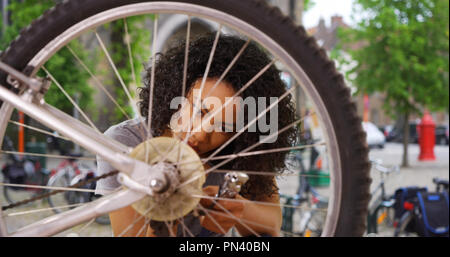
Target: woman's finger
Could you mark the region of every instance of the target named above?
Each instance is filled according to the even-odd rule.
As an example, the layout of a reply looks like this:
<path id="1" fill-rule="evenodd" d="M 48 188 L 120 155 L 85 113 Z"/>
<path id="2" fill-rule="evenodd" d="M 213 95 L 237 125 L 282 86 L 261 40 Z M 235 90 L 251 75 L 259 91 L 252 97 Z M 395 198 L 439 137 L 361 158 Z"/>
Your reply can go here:
<path id="1" fill-rule="evenodd" d="M 216 196 L 219 189 L 218 186 L 208 186 L 204 188 L 203 187 L 203 191 L 205 195 L 214 197 L 215 196 Z M 212 207 L 214 202 L 210 199 L 202 198 L 200 201 L 200 203 L 203 207 L 208 208 Z"/>

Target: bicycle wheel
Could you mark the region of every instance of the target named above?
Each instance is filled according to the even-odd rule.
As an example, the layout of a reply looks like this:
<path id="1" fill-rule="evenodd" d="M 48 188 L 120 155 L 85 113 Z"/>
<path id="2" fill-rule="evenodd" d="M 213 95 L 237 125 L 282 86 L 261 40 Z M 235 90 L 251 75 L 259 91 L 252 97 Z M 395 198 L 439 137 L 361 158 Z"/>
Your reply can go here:
<path id="1" fill-rule="evenodd" d="M 392 235 L 395 237 L 418 237 L 417 233 L 414 233 L 409 230 L 413 230 L 414 226 L 414 216 L 412 212 L 410 211 L 406 211 L 400 218 L 397 222 L 394 231 Z"/>
<path id="2" fill-rule="evenodd" d="M 53 209 L 54 213 L 60 213 L 65 210 L 65 208 L 73 208 L 78 204 L 84 201 L 79 201 L 79 197 L 77 197 L 76 192 L 67 191 L 67 192 L 52 195 L 47 198 L 48 203 Z M 57 171 L 53 176 L 51 176 L 47 184 L 48 187 L 57 187 L 66 188 L 70 186 L 72 178 L 76 175 L 70 173 L 74 171 L 67 167 Z"/>
<path id="3" fill-rule="evenodd" d="M 15 179 L 10 180 L 8 176 L 4 176 L 3 181 L 10 184 L 23 184 L 33 186 L 37 186 L 41 185 L 45 183 L 47 179 L 47 175 L 45 173 L 38 170 L 35 170 L 33 164 L 29 161 L 24 161 L 24 169 L 29 170 L 23 178 L 23 182 L 18 181 Z M 13 204 L 20 201 L 27 199 L 39 194 L 43 193 L 42 189 L 30 187 L 17 187 L 11 186 L 9 187 L 3 187 L 3 194 L 6 200 L 9 204 Z M 9 169 L 18 168 L 13 165 L 9 165 Z"/>
<path id="4" fill-rule="evenodd" d="M 101 0 L 97 1 L 65 1 L 50 10 L 24 30 L 21 34 L 0 57 L 2 61 L 33 78 L 48 59 L 72 40 L 108 22 L 148 13 L 161 14 L 172 13 L 209 20 L 240 33 L 265 49 L 279 64 L 283 66 L 302 89 L 309 100 L 320 128 L 323 141 L 322 145 L 326 147 L 327 161 L 332 182 L 329 191 L 330 200 L 327 209 L 322 236 L 360 236 L 364 233 L 370 182 L 369 173 L 368 151 L 365 141 L 365 134 L 362 129 L 360 119 L 357 115 L 355 106 L 350 97 L 350 90 L 345 84 L 342 76 L 336 70 L 333 62 L 329 60 L 324 50 L 319 48 L 314 39 L 308 36 L 303 27 L 296 27 L 290 19 L 283 16 L 279 9 L 268 6 L 264 1 L 244 1 L 235 0 L 223 1 L 191 0 L 169 1 L 158 1 Z M 2 121 L 0 129 L 1 138 L 3 138 L 14 104 L 6 92 L 0 91 L 0 97 L 4 101 L 1 112 Z M 0 79 L 1 85 L 7 85 L 6 73 L 1 73 Z M 42 122 L 47 126 L 53 126 L 49 122 L 35 116 L 33 118 Z M 83 143 L 77 142 L 90 151 L 92 144 Z M 90 135 L 85 128 L 78 127 L 82 134 Z M 64 135 L 76 141 L 73 136 L 59 131 Z M 6 230 L 4 225 L 2 233 L 7 234 Z M 294 93 L 293 86 L 288 93 Z M 94 155 L 104 153 L 93 151 Z M 50 113 L 54 113 L 51 109 L 46 110 Z M 24 106 L 14 106 L 20 109 Z"/>

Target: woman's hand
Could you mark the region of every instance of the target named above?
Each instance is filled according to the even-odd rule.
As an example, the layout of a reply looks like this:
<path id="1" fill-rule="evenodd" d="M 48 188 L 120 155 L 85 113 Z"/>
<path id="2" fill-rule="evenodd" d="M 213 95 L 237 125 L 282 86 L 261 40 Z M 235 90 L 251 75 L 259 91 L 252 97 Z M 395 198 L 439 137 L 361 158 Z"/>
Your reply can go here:
<path id="1" fill-rule="evenodd" d="M 243 215 L 244 206 L 245 206 L 244 202 L 231 201 L 223 200 L 215 200 L 215 205 L 212 199 L 201 199 L 200 204 L 206 209 L 208 214 L 204 214 L 204 216 L 201 220 L 201 225 L 210 231 L 221 234 L 227 233 L 238 221 Z M 204 193 L 209 196 L 215 196 L 219 190 L 218 186 L 208 186 L 202 189 Z M 236 195 L 235 199 L 242 200 L 246 200 L 242 196 Z M 211 210 L 211 205 L 213 207 Z"/>

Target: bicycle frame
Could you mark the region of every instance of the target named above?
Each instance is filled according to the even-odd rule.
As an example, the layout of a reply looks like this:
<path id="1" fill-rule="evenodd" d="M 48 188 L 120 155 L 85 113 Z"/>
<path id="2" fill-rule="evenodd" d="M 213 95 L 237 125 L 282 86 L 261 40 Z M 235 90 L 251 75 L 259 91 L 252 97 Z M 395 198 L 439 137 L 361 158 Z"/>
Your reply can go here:
<path id="1" fill-rule="evenodd" d="M 391 171 L 388 169 L 379 165 L 379 164 L 375 163 L 376 167 L 380 172 L 380 176 L 381 178 L 379 183 L 375 189 L 371 193 L 372 196 L 378 194 L 379 190 L 381 192 L 376 199 L 370 205 L 368 210 L 367 223 L 367 234 L 374 233 L 378 233 L 378 222 L 379 224 L 378 215 L 379 211 L 385 208 L 392 208 L 394 203 L 395 203 L 394 199 L 386 197 L 385 186 L 385 175 L 393 171 L 399 171 L 395 168 Z M 383 219 L 385 218 L 387 217 L 383 217 Z"/>

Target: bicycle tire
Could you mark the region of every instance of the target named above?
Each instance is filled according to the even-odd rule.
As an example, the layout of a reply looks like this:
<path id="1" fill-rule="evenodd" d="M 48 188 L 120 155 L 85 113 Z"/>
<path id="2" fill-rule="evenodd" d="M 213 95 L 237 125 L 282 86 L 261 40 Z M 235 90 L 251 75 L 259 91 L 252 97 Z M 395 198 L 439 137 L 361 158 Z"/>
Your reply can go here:
<path id="1" fill-rule="evenodd" d="M 44 190 L 40 189 L 31 189 L 23 188 L 17 187 L 19 188 L 9 187 L 3 187 L 3 195 L 6 201 L 10 204 L 14 204 L 32 197 L 34 197 L 44 192 Z M 43 174 L 39 171 L 37 171 L 35 175 L 34 174 L 32 178 L 27 178 L 27 179 L 24 184 L 37 185 L 41 185 L 45 184 L 47 179 L 47 175 Z M 8 180 L 9 179 L 4 178 L 4 183 L 13 183 Z"/>
<path id="2" fill-rule="evenodd" d="M 343 76 L 337 72 L 333 61 L 328 58 L 325 50 L 320 48 L 313 37 L 309 36 L 303 27 L 294 25 L 291 19 L 283 15 L 278 8 L 270 7 L 266 2 L 254 0 L 244 1 L 239 0 L 219 1 L 197 0 L 180 0 L 178 1 L 157 1 L 164 2 L 192 4 L 217 10 L 233 16 L 253 26 L 263 32 L 286 51 L 304 71 L 313 84 L 325 107 L 338 143 L 339 161 L 341 168 L 340 176 L 341 190 L 340 196 L 336 196 L 338 203 L 335 218 L 337 223 L 332 235 L 337 236 L 360 236 L 364 234 L 367 211 L 367 204 L 370 198 L 369 188 L 371 181 L 369 174 L 368 150 L 365 133 L 361 126 L 361 119 L 357 116 L 356 105 L 351 101 L 350 90 L 345 84 Z M 29 76 L 35 68 L 27 64 L 45 45 L 73 25 L 103 11 L 130 4 L 156 1 L 122 0 L 102 0 L 92 1 L 80 0 L 78 1 L 64 1 L 46 12 L 29 26 L 23 30 L 18 38 L 11 43 L 10 47 L 1 54 L 0 59 L 15 68 L 22 71 Z M 2 85 L 6 85 L 6 74 L 0 72 L 0 81 Z"/>
<path id="3" fill-rule="evenodd" d="M 56 213 L 60 213 L 63 211 L 60 209 L 56 207 L 58 206 L 62 206 L 58 204 L 62 201 L 64 206 L 75 204 L 75 202 L 71 202 L 68 198 L 68 197 L 67 193 L 73 193 L 69 191 L 69 192 L 65 192 L 47 197 L 48 204 L 53 208 L 52 210 Z M 63 170 L 57 170 L 59 171 L 55 173 L 55 175 L 50 178 L 47 184 L 48 187 L 66 187 L 70 186 L 70 182 L 71 178 L 69 178 L 69 175 Z M 51 192 L 50 189 L 49 192 Z"/>
<path id="4" fill-rule="evenodd" d="M 13 204 L 18 202 L 36 195 L 36 192 L 24 192 L 26 191 L 22 188 L 4 187 L 3 188 L 3 195 L 5 199 L 9 204 Z M 6 179 L 4 179 L 4 183 L 9 183 L 11 182 Z"/>
<path id="5" fill-rule="evenodd" d="M 53 208 L 52 210 L 56 213 L 60 213 L 63 211 L 56 207 L 61 206 L 56 202 L 61 201 L 64 202 L 63 206 L 66 206 L 80 203 L 86 201 L 92 201 L 91 193 L 80 193 L 72 192 L 68 191 L 63 193 L 54 195 L 47 197 L 48 204 Z M 55 173 L 54 177 L 50 178 L 47 184 L 48 187 L 66 187 L 71 185 L 71 179 L 64 171 L 60 173 L 59 172 Z M 99 224 L 105 225 L 110 223 L 108 215 L 104 215 L 96 218 L 95 221 Z M 61 198 L 55 198 L 59 196 Z M 69 208 L 74 208 L 73 206 Z M 62 181 L 62 184 L 59 182 Z"/>
<path id="6" fill-rule="evenodd" d="M 395 228 L 393 236 L 395 237 L 399 237 L 410 236 L 412 233 L 408 231 L 407 230 L 408 224 L 409 226 L 412 221 L 413 223 L 414 215 L 411 211 L 407 211 L 402 215 L 398 221 L 396 228 Z"/>

